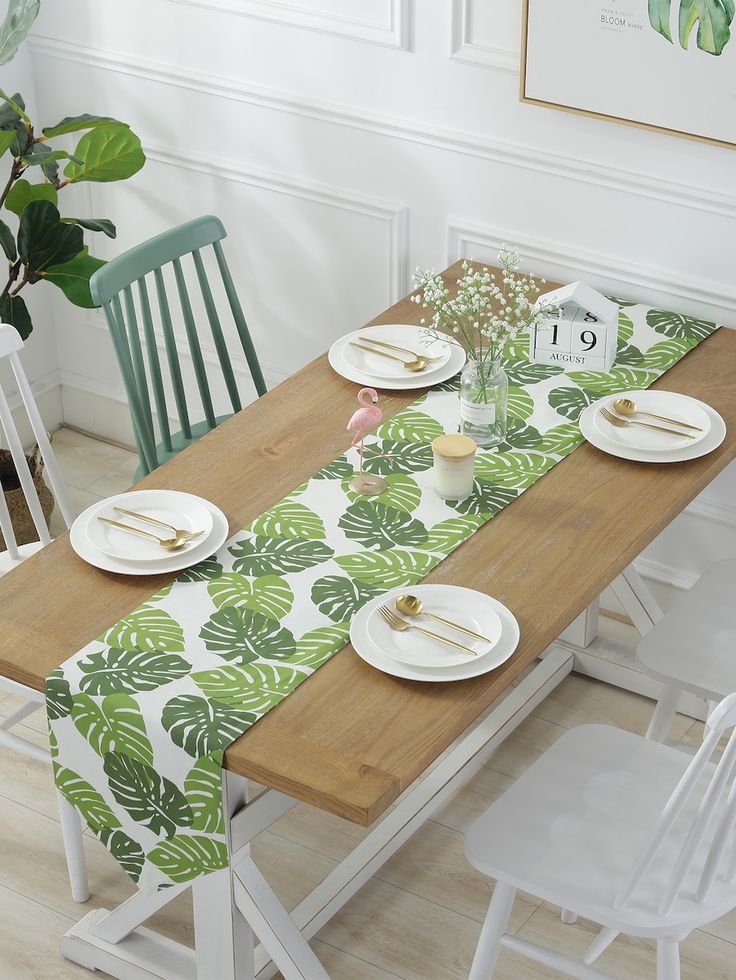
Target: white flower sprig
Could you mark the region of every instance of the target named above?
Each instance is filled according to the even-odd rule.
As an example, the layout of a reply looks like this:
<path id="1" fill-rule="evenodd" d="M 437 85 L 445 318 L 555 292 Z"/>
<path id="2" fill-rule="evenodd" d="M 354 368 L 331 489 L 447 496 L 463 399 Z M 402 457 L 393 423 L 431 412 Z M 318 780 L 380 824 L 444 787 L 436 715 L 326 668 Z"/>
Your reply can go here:
<path id="1" fill-rule="evenodd" d="M 458 279 L 456 295 L 451 298 L 450 290 L 439 274 L 418 269 L 413 279 L 421 291 L 411 299 L 433 313 L 430 325 L 424 318 L 420 321 L 432 339 L 451 340 L 463 347 L 470 358 L 482 361 L 499 359 L 506 343 L 521 332 L 555 315 L 559 308 L 549 303 L 534 303 L 540 289 L 533 277 L 520 272 L 520 257 L 517 250 L 502 245 L 499 256 L 501 282 L 487 267 L 474 268 L 468 260 L 462 262 L 463 275 Z"/>

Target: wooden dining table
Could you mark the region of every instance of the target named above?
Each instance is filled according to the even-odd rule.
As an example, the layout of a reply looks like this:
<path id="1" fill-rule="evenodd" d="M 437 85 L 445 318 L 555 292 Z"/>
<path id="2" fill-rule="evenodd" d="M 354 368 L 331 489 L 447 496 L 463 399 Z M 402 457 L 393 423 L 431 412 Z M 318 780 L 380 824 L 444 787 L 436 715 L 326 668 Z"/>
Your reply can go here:
<path id="1" fill-rule="evenodd" d="M 425 684 L 397 679 L 371 668 L 348 645 L 226 751 L 234 885 L 219 888 L 205 877 L 195 887 L 197 952 L 191 953 L 139 926 L 181 887 L 155 896 L 135 896 L 119 911 L 93 910 L 62 941 L 65 955 L 120 977 L 183 976 L 229 980 L 271 975 L 277 965 L 293 976 L 318 977 L 304 938 L 311 936 L 448 796 L 575 665 L 570 646 L 554 642 L 613 582 L 640 631 L 656 620 L 659 611 L 631 566 L 635 558 L 736 456 L 736 331 L 721 329 L 699 345 L 653 385 L 704 399 L 723 416 L 728 430 L 723 444 L 704 458 L 673 464 L 643 464 L 621 460 L 583 444 L 441 563 L 425 580 L 464 586 L 494 596 L 508 606 L 520 623 L 521 641 L 512 658 L 489 674 L 455 683 Z M 347 447 L 346 421 L 355 406 L 356 385 L 335 374 L 324 354 L 141 481 L 139 488 L 173 488 L 206 497 L 223 510 L 234 533 L 285 496 Z M 102 572 L 76 557 L 66 533 L 0 581 L 0 675 L 41 692 L 49 673 L 175 576 L 128 577 Z M 307 900 L 288 917 L 248 857 L 248 841 L 298 800 L 374 830 Z M 418 323 L 423 311 L 406 297 L 371 323 Z M 391 416 L 418 397 L 414 392 L 381 392 L 383 416 Z M 248 929 L 242 916 L 263 942 L 253 961 Z M 240 776 L 268 788 L 253 799 Z M 460 276 L 460 262 L 443 273 L 450 284 Z"/>

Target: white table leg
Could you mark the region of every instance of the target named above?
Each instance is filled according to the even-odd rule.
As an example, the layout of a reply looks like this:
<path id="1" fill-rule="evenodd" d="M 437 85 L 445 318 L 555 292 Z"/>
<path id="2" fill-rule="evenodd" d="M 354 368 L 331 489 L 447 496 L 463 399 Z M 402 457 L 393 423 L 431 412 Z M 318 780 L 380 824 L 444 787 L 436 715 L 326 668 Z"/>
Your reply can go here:
<path id="1" fill-rule="evenodd" d="M 583 648 L 589 646 L 598 635 L 599 627 L 599 601 L 597 597 L 560 635 L 559 639 Z"/>

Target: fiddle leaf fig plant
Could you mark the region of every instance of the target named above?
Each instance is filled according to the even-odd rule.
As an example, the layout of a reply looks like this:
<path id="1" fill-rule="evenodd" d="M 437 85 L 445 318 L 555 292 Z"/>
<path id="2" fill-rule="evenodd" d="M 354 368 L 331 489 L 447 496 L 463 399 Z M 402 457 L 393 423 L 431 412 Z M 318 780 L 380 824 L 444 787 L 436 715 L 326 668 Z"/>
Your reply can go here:
<path id="1" fill-rule="evenodd" d="M 0 296 L 0 321 L 13 324 L 25 340 L 32 330 L 32 321 L 21 292 L 28 286 L 44 280 L 60 289 L 72 304 L 87 308 L 94 306 L 89 287 L 90 276 L 105 263 L 90 255 L 84 240 L 85 230 L 116 238 L 116 226 L 108 218 L 82 218 L 62 216 L 58 207 L 60 193 L 68 186 L 83 182 L 110 182 L 128 179 L 143 167 L 145 159 L 140 140 L 127 124 L 111 117 L 86 114 L 65 118 L 55 125 L 43 128 L 41 135 L 37 135 L 19 93 L 9 96 L 0 89 L 0 165 L 4 156 L 10 163 L 9 177 L 0 195 L 0 206 L 19 218 L 17 235 L 0 216 L 0 245 L 8 261 L 8 277 Z M 48 140 L 83 132 L 73 152 L 52 147 Z M 19 5 L 33 6 L 27 0 L 20 0 Z"/>

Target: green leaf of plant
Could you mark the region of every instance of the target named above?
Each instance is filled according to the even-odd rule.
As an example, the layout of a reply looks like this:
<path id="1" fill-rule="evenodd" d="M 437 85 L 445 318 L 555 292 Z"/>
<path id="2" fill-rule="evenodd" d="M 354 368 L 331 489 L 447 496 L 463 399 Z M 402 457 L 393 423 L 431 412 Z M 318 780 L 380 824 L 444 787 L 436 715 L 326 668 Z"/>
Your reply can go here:
<path id="1" fill-rule="evenodd" d="M 13 143 L 16 138 L 16 133 L 13 131 L 0 131 L 0 156 L 2 156 Z"/>
<path id="2" fill-rule="evenodd" d="M 18 236 L 18 251 L 26 268 L 26 274 L 37 275 L 50 266 L 64 263 L 78 255 L 84 247 L 82 229 L 71 225 L 66 225 L 61 222 L 58 209 L 48 200 L 34 200 L 27 204 L 21 215 Z"/>
<path id="3" fill-rule="evenodd" d="M 511 385 L 522 386 L 535 384 L 564 372 L 564 367 L 531 362 L 527 360 L 504 360 L 503 367 Z"/>
<path id="4" fill-rule="evenodd" d="M 498 486 L 475 479 L 473 493 L 463 500 L 455 501 L 446 501 L 450 506 L 461 514 L 483 516 L 487 518 L 494 516 L 519 496 L 520 491 L 511 488 Z"/>
<path id="5" fill-rule="evenodd" d="M 272 507 L 250 525 L 250 529 L 254 534 L 272 538 L 294 538 L 318 540 L 324 540 L 326 536 L 324 523 L 317 513 L 300 503 L 287 500 Z"/>
<path id="6" fill-rule="evenodd" d="M 88 218 L 81 219 L 64 217 L 62 221 L 68 224 L 74 224 L 91 231 L 102 232 L 109 238 L 115 239 L 117 234 L 116 228 L 113 222 L 108 219 L 96 219 Z"/>
<path id="7" fill-rule="evenodd" d="M 681 338 L 673 338 L 657 342 L 644 353 L 642 365 L 645 369 L 655 371 L 665 371 L 682 358 L 692 347 L 692 341 Z"/>
<path id="8" fill-rule="evenodd" d="M 134 652 L 180 652 L 184 650 L 184 636 L 182 626 L 161 608 L 146 604 L 124 617 L 104 635 L 103 641 L 110 646 Z"/>
<path id="9" fill-rule="evenodd" d="M 40 10 L 40 0 L 10 0 L 7 14 L 0 28 L 0 65 L 4 65 L 13 59 L 20 45 L 27 35 Z"/>
<path id="10" fill-rule="evenodd" d="M 370 585 L 380 586 L 382 592 L 394 587 L 417 584 L 438 562 L 438 557 L 418 552 L 402 550 L 384 552 L 365 552 L 336 557 L 335 562 L 350 576 Z"/>
<path id="11" fill-rule="evenodd" d="M 68 180 L 72 183 L 84 181 L 107 182 L 128 179 L 142 168 L 146 159 L 141 147 L 140 139 L 124 124 L 100 126 L 89 131 L 80 140 L 74 152 L 74 156 L 81 160 L 79 164 L 70 161 L 64 172 Z"/>
<path id="12" fill-rule="evenodd" d="M 669 311 L 650 310 L 646 316 L 647 323 L 657 332 L 670 337 L 690 341 L 692 346 L 706 338 L 717 329 L 717 325 L 713 322 Z"/>
<path id="13" fill-rule="evenodd" d="M 92 297 L 89 284 L 90 279 L 93 274 L 107 263 L 90 255 L 85 249 L 68 262 L 51 266 L 39 275 L 45 280 L 55 285 L 64 293 L 68 300 L 78 307 L 90 309 L 97 306 Z"/>
<path id="14" fill-rule="evenodd" d="M 333 555 L 333 549 L 319 541 L 296 539 L 277 539 L 258 535 L 251 539 L 247 539 L 228 549 L 234 557 L 233 570 L 246 575 L 256 576 L 276 573 L 295 573 L 314 566 L 330 559 Z"/>
<path id="15" fill-rule="evenodd" d="M 252 580 L 238 573 L 225 573 L 208 585 L 208 592 L 218 609 L 225 607 L 247 608 L 277 620 L 282 619 L 292 608 L 294 596 L 290 586 L 286 580 L 277 576 L 262 576 Z"/>
<path id="16" fill-rule="evenodd" d="M 524 421 L 532 415 L 534 408 L 534 404 L 532 396 L 524 389 L 510 385 L 508 396 L 508 417 L 511 419 L 516 419 Z"/>
<path id="17" fill-rule="evenodd" d="M 261 716 L 273 708 L 303 681 L 307 675 L 290 666 L 261 664 L 251 664 L 243 667 L 231 666 L 193 673 L 191 677 L 206 697 L 220 703 L 247 710 Z"/>
<path id="18" fill-rule="evenodd" d="M 122 831 L 109 828 L 103 828 L 96 832 L 98 837 L 118 863 L 134 882 L 138 882 L 145 860 L 145 856 L 143 850 L 139 844 Z"/>
<path id="19" fill-rule="evenodd" d="M 83 818 L 96 833 L 104 828 L 115 828 L 121 826 L 121 822 L 97 790 L 93 788 L 90 784 L 70 769 L 54 765 L 54 775 L 56 786 L 61 793 L 79 812 Z"/>
<path id="20" fill-rule="evenodd" d="M 383 423 L 377 431 L 377 435 L 380 439 L 398 442 L 421 443 L 429 443 L 444 431 L 440 423 L 429 415 L 409 409 L 405 409 Z"/>
<path id="21" fill-rule="evenodd" d="M 248 711 L 191 695 L 181 695 L 168 702 L 164 707 L 161 720 L 164 728 L 169 734 L 173 742 L 194 758 L 198 758 L 225 749 L 257 720 L 257 716 Z"/>
<path id="22" fill-rule="evenodd" d="M 25 103 L 21 93 L 14 93 L 11 98 L 0 88 L 0 99 L 4 103 L 0 107 L 0 129 L 4 130 L 15 131 L 18 123 L 21 120 L 30 121 L 25 113 Z"/>
<path id="23" fill-rule="evenodd" d="M 9 226 L 0 219 L 0 244 L 7 258 L 10 263 L 14 262 L 17 258 L 17 252 L 15 242 L 15 238 Z"/>
<path id="24" fill-rule="evenodd" d="M 290 662 L 315 669 L 327 660 L 336 652 L 344 647 L 349 639 L 349 623 L 342 622 L 337 625 L 321 627 L 310 631 L 304 634 L 296 640 L 296 649 L 294 655 L 290 658 Z M 343 582 L 350 582 L 344 578 Z"/>
<path id="25" fill-rule="evenodd" d="M 568 377 L 591 394 L 598 393 L 599 397 L 605 394 L 616 394 L 626 390 L 647 388 L 658 376 L 654 373 L 639 369 L 622 366 L 615 367 L 609 372 L 581 371 L 568 372 Z"/>
<path id="26" fill-rule="evenodd" d="M 128 694 L 117 694 L 104 697 L 99 704 L 91 697 L 85 694 L 76 694 L 73 699 L 72 716 L 75 725 L 91 747 L 98 755 L 103 756 L 109 752 L 117 752 L 132 756 L 149 765 L 153 765 L 153 750 L 147 734 L 144 718 L 135 699 Z"/>
<path id="27" fill-rule="evenodd" d="M 730 26 L 734 16 L 734 7 L 733 0 L 680 0 L 678 23 L 679 40 L 682 48 L 687 49 L 691 33 L 696 23 L 698 26 L 696 42 L 699 49 L 712 55 L 719 56 L 730 39 Z"/>
<path id="28" fill-rule="evenodd" d="M 584 410 L 596 398 L 578 387 L 565 387 L 551 390 L 548 395 L 548 401 L 550 405 L 559 414 L 570 419 L 577 421 Z"/>
<path id="29" fill-rule="evenodd" d="M 542 437 L 541 441 L 537 447 L 540 452 L 549 453 L 557 455 L 566 455 L 583 442 L 583 437 L 577 423 L 564 423 L 547 430 Z"/>
<path id="30" fill-rule="evenodd" d="M 623 341 L 627 343 L 633 338 L 634 326 L 632 319 L 620 309 L 618 317 L 618 329 L 617 333 L 619 342 Z"/>
<path id="31" fill-rule="evenodd" d="M 175 883 L 184 883 L 205 874 L 228 867 L 228 855 L 226 845 L 222 842 L 206 837 L 194 835 L 176 836 L 155 846 L 147 855 L 147 860 L 156 866 Z"/>
<path id="32" fill-rule="evenodd" d="M 616 366 L 642 366 L 643 362 L 643 356 L 641 351 L 637 348 L 624 342 L 619 339 L 619 341 L 615 360 Z"/>
<path id="33" fill-rule="evenodd" d="M 191 826 L 193 814 L 188 802 L 176 785 L 168 779 L 159 775 L 151 766 L 122 754 L 112 752 L 105 754 L 103 766 L 113 796 L 118 804 L 122 806 L 135 821 L 149 828 L 154 834 L 172 837 L 178 828 Z"/>
<path id="34" fill-rule="evenodd" d="M 343 483 L 342 488 L 351 502 L 366 501 L 375 506 L 381 505 L 390 507 L 410 513 L 418 507 L 421 501 L 421 490 L 415 479 L 403 473 L 394 473 L 385 478 L 388 485 L 386 490 L 381 494 L 368 498 L 354 492 L 349 486 L 349 482 Z"/>
<path id="35" fill-rule="evenodd" d="M 126 126 L 128 125 L 113 118 L 109 117 L 86 114 L 82 114 L 77 116 L 63 118 L 60 122 L 53 126 L 43 128 L 42 131 L 45 137 L 52 138 L 56 136 L 110 125 L 121 126 Z"/>
<path id="36" fill-rule="evenodd" d="M 19 296 L 11 296 L 8 294 L 0 300 L 0 322 L 12 324 L 16 329 L 23 340 L 27 339 L 33 328 L 31 318 L 23 298 Z"/>
<path id="37" fill-rule="evenodd" d="M 314 583 L 311 592 L 312 602 L 317 606 L 321 613 L 336 623 L 342 623 L 351 620 L 357 611 L 371 599 L 385 591 L 379 586 L 372 586 L 363 582 L 355 581 L 345 577 L 332 575 L 321 578 Z"/>
<path id="38" fill-rule="evenodd" d="M 81 690 L 92 695 L 106 695 L 120 693 L 139 693 L 153 690 L 187 675 L 191 669 L 189 663 L 177 654 L 150 652 L 136 652 L 115 648 L 95 652 L 77 663 L 84 676 L 79 685 Z"/>
<path id="39" fill-rule="evenodd" d="M 555 465 L 556 459 L 540 453 L 511 451 L 506 453 L 480 454 L 476 461 L 476 476 L 480 481 L 498 486 L 514 488 L 520 490 L 526 489 Z"/>
<path id="40" fill-rule="evenodd" d="M 295 649 L 293 634 L 276 620 L 247 608 L 227 606 L 212 614 L 202 627 L 199 634 L 207 649 L 232 662 L 243 664 L 248 663 L 258 658 L 282 660 L 292 656 Z"/>
<path id="41" fill-rule="evenodd" d="M 415 473 L 427 471 L 433 467 L 433 455 L 430 443 L 403 443 L 390 440 L 384 440 L 368 447 L 364 462 L 364 468 L 366 472 L 378 475 L 392 475 L 398 472 L 404 473 Z"/>
<path id="42" fill-rule="evenodd" d="M 179 575 L 178 581 L 185 582 L 190 582 L 207 581 L 218 577 L 223 574 L 223 567 L 214 555 L 185 570 L 185 571 Z"/>
<path id="43" fill-rule="evenodd" d="M 46 707 L 49 720 L 53 721 L 68 717 L 72 710 L 72 698 L 69 684 L 63 675 L 61 669 L 57 669 L 47 677 L 45 687 Z"/>
<path id="44" fill-rule="evenodd" d="M 359 541 L 366 547 L 375 547 L 382 550 L 398 545 L 406 547 L 422 547 L 428 534 L 424 524 L 403 512 L 392 507 L 362 499 L 351 505 L 339 519 L 338 524 L 348 538 Z"/>
<path id="45" fill-rule="evenodd" d="M 532 449 L 538 447 L 542 438 L 540 433 L 536 428 L 527 425 L 522 421 L 516 418 L 508 419 L 506 438 L 503 447 L 499 447 L 498 452 L 505 451 L 510 448 L 517 449 Z"/>
<path id="46" fill-rule="evenodd" d="M 469 537 L 476 530 L 484 523 L 484 518 L 474 515 L 468 515 L 462 517 L 450 518 L 435 524 L 429 531 L 427 541 L 421 546 L 424 550 L 449 554 Z"/>
<path id="47" fill-rule="evenodd" d="M 670 25 L 671 5 L 671 0 L 648 0 L 648 7 L 649 19 L 652 27 L 659 33 L 669 41 L 672 42 Z"/>
<path id="48" fill-rule="evenodd" d="M 58 199 L 58 193 L 55 187 L 49 183 L 42 183 L 32 184 L 24 179 L 20 179 L 14 183 L 5 200 L 5 206 L 11 211 L 20 217 L 28 204 L 34 200 L 46 200 L 56 206 Z"/>
<path id="49" fill-rule="evenodd" d="M 192 830 L 214 834 L 224 834 L 225 830 L 222 793 L 222 766 L 208 756 L 198 760 L 187 776 L 184 782 L 184 792 L 193 814 Z"/>
<path id="50" fill-rule="evenodd" d="M 336 479 L 343 480 L 350 477 L 354 472 L 352 464 L 347 461 L 344 457 L 339 457 L 315 473 L 313 479 L 319 480 L 326 479 Z"/>
<path id="51" fill-rule="evenodd" d="M 60 150 L 56 151 L 44 144 L 36 144 L 32 150 L 21 157 L 23 163 L 27 166 L 46 166 L 54 162 L 64 159 L 72 159 L 71 155 L 66 151 Z"/>

